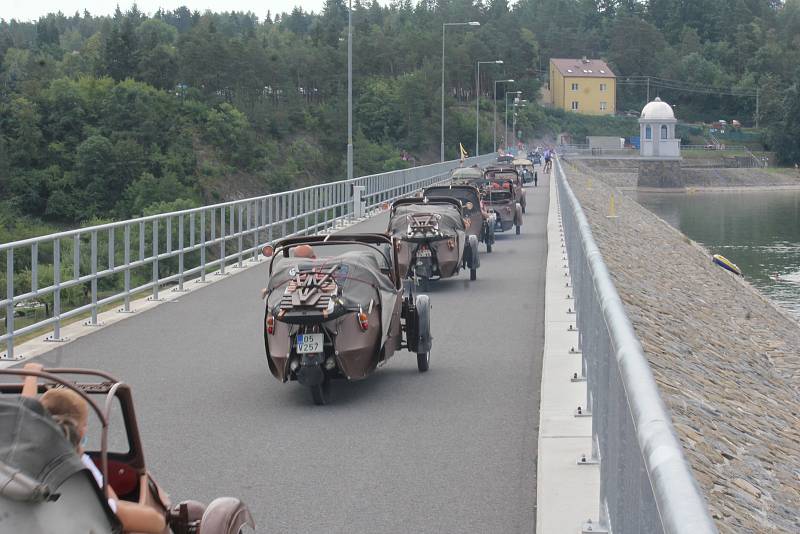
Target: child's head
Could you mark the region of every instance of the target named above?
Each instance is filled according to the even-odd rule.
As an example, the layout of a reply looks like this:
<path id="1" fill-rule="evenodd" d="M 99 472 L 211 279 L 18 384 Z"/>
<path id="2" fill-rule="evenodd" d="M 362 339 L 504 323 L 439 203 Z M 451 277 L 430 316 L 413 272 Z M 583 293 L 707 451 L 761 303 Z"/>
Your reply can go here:
<path id="1" fill-rule="evenodd" d="M 58 423 L 68 440 L 77 448 L 87 431 L 88 421 L 88 406 L 85 400 L 77 393 L 70 389 L 61 387 L 47 390 L 40 399 L 41 403 Z"/>

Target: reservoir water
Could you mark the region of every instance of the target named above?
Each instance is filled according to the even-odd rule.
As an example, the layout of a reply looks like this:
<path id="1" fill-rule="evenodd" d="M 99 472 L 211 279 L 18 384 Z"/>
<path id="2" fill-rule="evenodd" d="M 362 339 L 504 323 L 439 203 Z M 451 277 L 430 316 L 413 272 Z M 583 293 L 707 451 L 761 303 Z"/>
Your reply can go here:
<path id="1" fill-rule="evenodd" d="M 721 254 L 740 267 L 746 279 L 757 289 L 800 319 L 800 190 L 738 191 L 720 192 L 668 193 L 634 193 L 638 202 L 694 240 L 702 244 L 713 254 Z"/>

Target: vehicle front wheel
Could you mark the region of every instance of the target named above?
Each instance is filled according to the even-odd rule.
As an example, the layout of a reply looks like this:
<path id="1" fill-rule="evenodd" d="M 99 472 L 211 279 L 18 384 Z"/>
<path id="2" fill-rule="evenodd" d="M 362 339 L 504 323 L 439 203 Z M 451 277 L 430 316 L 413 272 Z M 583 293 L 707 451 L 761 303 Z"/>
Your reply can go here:
<path id="1" fill-rule="evenodd" d="M 521 231 L 521 227 L 520 225 L 516 225 L 516 235 L 520 235 Z"/>
<path id="2" fill-rule="evenodd" d="M 324 405 L 328 404 L 330 397 L 330 379 L 326 377 L 322 383 L 312 386 L 310 388 L 312 398 L 315 405 Z"/>
<path id="3" fill-rule="evenodd" d="M 486 247 L 487 253 L 491 253 L 492 251 L 492 243 L 488 241 L 486 243 Z"/>

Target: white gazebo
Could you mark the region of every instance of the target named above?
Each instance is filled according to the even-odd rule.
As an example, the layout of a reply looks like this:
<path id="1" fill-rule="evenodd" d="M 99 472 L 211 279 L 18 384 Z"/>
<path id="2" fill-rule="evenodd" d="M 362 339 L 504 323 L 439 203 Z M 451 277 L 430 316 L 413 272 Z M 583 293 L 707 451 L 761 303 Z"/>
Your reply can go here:
<path id="1" fill-rule="evenodd" d="M 658 158 L 671 159 L 680 158 L 680 139 L 675 138 L 675 127 L 677 122 L 672 107 L 667 103 L 656 97 L 653 101 L 648 103 L 643 109 L 639 120 L 640 128 L 640 156 L 650 158 Z"/>

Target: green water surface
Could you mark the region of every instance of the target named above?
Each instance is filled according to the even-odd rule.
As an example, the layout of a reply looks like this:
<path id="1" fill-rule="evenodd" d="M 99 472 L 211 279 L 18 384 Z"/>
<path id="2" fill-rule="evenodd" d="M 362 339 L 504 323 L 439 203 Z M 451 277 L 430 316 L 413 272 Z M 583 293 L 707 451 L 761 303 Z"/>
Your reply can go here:
<path id="1" fill-rule="evenodd" d="M 747 280 L 764 294 L 800 318 L 800 190 L 782 190 L 765 191 L 740 191 L 677 193 L 633 193 L 639 202 L 695 241 L 701 243 L 714 254 L 721 254 L 739 266 Z"/>

